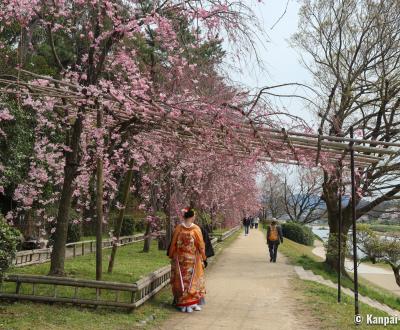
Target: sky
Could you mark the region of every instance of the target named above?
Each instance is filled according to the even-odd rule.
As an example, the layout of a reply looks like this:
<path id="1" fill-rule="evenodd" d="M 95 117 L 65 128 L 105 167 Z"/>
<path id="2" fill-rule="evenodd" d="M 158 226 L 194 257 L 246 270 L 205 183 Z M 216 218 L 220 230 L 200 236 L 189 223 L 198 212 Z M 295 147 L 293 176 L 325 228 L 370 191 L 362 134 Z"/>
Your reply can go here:
<path id="1" fill-rule="evenodd" d="M 264 0 L 260 3 L 254 0 L 246 0 L 245 3 L 251 6 L 257 15 L 263 30 L 263 34 L 257 37 L 263 41 L 257 41 L 256 48 L 259 56 L 263 62 L 264 68 L 259 66 L 254 56 L 245 59 L 244 63 L 239 63 L 231 59 L 231 64 L 240 67 L 242 72 L 235 70 L 230 70 L 229 75 L 233 81 L 250 89 L 256 89 L 261 87 L 293 82 L 305 83 L 310 85 L 312 81 L 310 75 L 300 62 L 299 50 L 292 48 L 289 44 L 289 40 L 293 34 L 297 31 L 298 19 L 298 13 L 300 6 L 297 0 Z M 310 122 L 314 117 L 303 100 L 291 98 L 280 99 L 275 98 L 273 101 L 278 107 L 285 107 L 291 113 L 301 116 Z M 279 89 L 279 92 L 295 93 L 302 93 L 292 87 L 287 89 Z"/>
<path id="2" fill-rule="evenodd" d="M 263 62 L 264 68 L 259 66 L 255 58 L 246 58 L 244 62 L 239 63 L 235 60 L 231 60 L 231 64 L 235 67 L 240 66 L 241 72 L 234 70 L 229 71 L 230 78 L 236 83 L 251 89 L 257 89 L 266 86 L 276 85 L 284 83 L 297 82 L 311 85 L 312 80 L 308 71 L 304 68 L 300 62 L 300 52 L 290 46 L 289 40 L 293 34 L 297 31 L 298 25 L 298 13 L 300 6 L 297 0 L 264 0 L 260 3 L 254 0 L 245 0 L 245 3 L 252 7 L 258 18 L 262 28 L 263 34 L 257 37 L 262 40 L 257 42 L 256 47 L 259 56 Z M 284 107 L 291 113 L 300 116 L 309 122 L 313 122 L 314 116 L 303 101 L 299 99 L 290 98 L 280 99 L 276 98 L 273 100 L 277 107 Z M 284 167 L 283 165 L 275 164 L 277 165 L 270 164 L 270 169 L 274 172 L 279 172 L 285 170 L 292 173 L 288 179 L 291 184 L 295 183 L 299 179 L 293 166 Z M 301 91 L 290 88 L 278 90 L 281 92 L 293 93 L 294 92 L 301 93 Z M 257 177 L 258 184 L 260 185 L 264 174 L 260 173 Z"/>

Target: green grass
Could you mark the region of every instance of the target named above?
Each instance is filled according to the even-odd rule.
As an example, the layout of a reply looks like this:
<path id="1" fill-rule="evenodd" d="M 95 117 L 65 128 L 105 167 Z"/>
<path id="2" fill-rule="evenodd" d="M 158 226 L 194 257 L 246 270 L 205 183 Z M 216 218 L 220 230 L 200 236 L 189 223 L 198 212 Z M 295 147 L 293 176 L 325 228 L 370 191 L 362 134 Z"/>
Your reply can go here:
<path id="1" fill-rule="evenodd" d="M 355 327 L 354 320 L 354 302 L 353 298 L 346 295 L 343 295 L 341 303 L 337 303 L 335 290 L 324 285 L 309 281 L 303 281 L 298 279 L 293 282 L 295 290 L 300 291 L 304 301 L 303 309 L 305 309 L 317 321 L 319 329 L 338 329 L 342 330 L 353 329 L 362 329 L 381 328 L 378 326 L 368 326 L 365 323 Z M 388 316 L 387 314 L 360 302 L 360 311 L 365 320 L 367 314 L 371 314 L 374 316 Z M 384 329 L 398 329 L 398 326 L 392 325 L 391 326 L 387 325 Z"/>
<path id="2" fill-rule="evenodd" d="M 117 253 L 117 257 L 112 275 L 107 273 L 108 261 L 111 249 L 107 249 L 103 250 L 103 276 L 102 280 L 116 282 L 133 283 L 143 276 L 160 268 L 161 267 L 169 264 L 169 260 L 166 255 L 165 251 L 159 251 L 157 247 L 157 242 L 153 241 L 152 246 L 149 253 L 142 253 L 143 242 L 139 242 L 119 248 Z M 65 266 L 66 275 L 71 278 L 88 279 L 95 279 L 95 254 L 89 254 L 72 259 L 67 259 Z M 13 273 L 24 274 L 48 275 L 50 263 L 45 263 L 38 265 L 28 266 L 12 270 Z M 35 286 L 37 295 L 51 296 L 54 289 L 52 285 L 44 284 Z M 95 289 L 89 288 L 83 288 L 79 290 L 79 298 L 92 299 L 96 299 L 96 293 Z M 72 298 L 75 290 L 71 287 L 58 286 L 57 291 L 57 295 L 61 297 L 67 297 Z M 101 298 L 105 300 L 115 299 L 115 292 L 103 290 Z M 20 287 L 20 292 L 24 294 L 30 294 L 32 287 L 30 284 L 25 284 Z M 3 290 L 6 292 L 15 292 L 15 283 L 5 283 Z M 127 291 L 120 294 L 120 302 L 129 302 L 131 297 Z"/>
<path id="3" fill-rule="evenodd" d="M 0 312 L 0 329 L 12 330 L 55 329 L 59 330 L 82 329 L 86 330 L 97 329 L 102 330 L 141 329 L 153 329 L 176 310 L 171 307 L 172 297 L 170 287 L 168 286 L 154 297 L 133 312 L 128 312 L 124 309 L 99 308 L 95 309 L 78 306 L 55 304 L 47 304 L 27 302 L 8 303 L 1 301 Z M 114 271 L 112 275 L 103 272 L 104 280 L 116 281 L 132 283 L 141 277 L 169 263 L 164 251 L 158 251 L 156 242 L 153 242 L 150 252 L 146 254 L 142 252 L 143 242 L 139 242 L 119 248 Z M 69 277 L 95 279 L 95 254 L 66 260 L 66 270 Z M 43 264 L 14 269 L 13 273 L 34 274 L 47 274 L 50 264 Z M 219 253 L 233 242 L 240 232 L 238 232 L 219 244 L 216 249 L 217 259 Z M 104 250 L 103 268 L 106 272 L 108 257 L 110 250 Z M 59 290 L 58 293 L 71 294 L 72 292 Z M 46 290 L 38 288 L 38 292 Z M 141 323 L 146 320 L 145 324 Z"/>
<path id="4" fill-rule="evenodd" d="M 82 236 L 80 240 L 81 241 L 94 241 L 96 240 L 96 236 L 92 235 L 94 236 Z M 136 231 L 131 235 L 135 235 L 142 234 L 145 232 L 141 231 L 137 231 L 136 233 Z M 107 234 L 103 234 L 103 239 L 108 239 L 111 237 Z"/>
<path id="5" fill-rule="evenodd" d="M 85 308 L 76 306 L 56 304 L 53 305 L 27 302 L 20 302 L 12 304 L 5 304 L 0 309 L 0 329 L 94 329 L 132 329 L 141 320 L 152 318 L 155 320 L 147 322 L 145 328 L 150 327 L 155 322 L 162 320 L 173 310 L 170 306 L 172 296 L 169 289 L 165 289 L 148 302 L 130 314 L 123 309 Z M 111 249 L 103 250 L 103 280 L 110 281 L 133 283 L 141 277 L 169 263 L 164 251 L 157 250 L 157 241 L 153 241 L 150 253 L 142 253 L 143 242 L 139 242 L 119 248 L 113 274 L 107 274 L 108 259 Z M 67 260 L 65 266 L 66 273 L 69 277 L 95 279 L 95 254 L 91 254 Z M 13 269 L 11 273 L 46 275 L 49 270 L 49 262 L 41 265 L 36 265 Z M 57 293 L 61 296 L 71 296 L 74 290 L 60 287 Z M 46 286 L 39 286 L 36 291 L 41 294 L 49 293 L 50 287 Z M 81 297 L 93 298 L 94 292 L 81 290 Z M 31 290 L 29 286 L 22 287 L 22 292 Z M 104 292 L 101 296 L 114 294 Z M 124 299 L 123 294 L 120 299 Z"/>
<path id="6" fill-rule="evenodd" d="M 52 305 L 46 304 L 26 302 L 20 302 L 12 304 L 8 304 L 4 303 L 0 308 L 0 329 L 11 330 L 55 329 L 62 330 L 73 329 L 92 330 L 90 329 L 107 330 L 134 329 L 139 328 L 140 321 L 152 318 L 154 320 L 146 322 L 145 326 L 140 326 L 141 329 L 154 329 L 155 324 L 159 323 L 170 315 L 174 310 L 171 306 L 172 296 L 169 288 L 163 290 L 148 302 L 132 312 L 127 312 L 123 309 L 85 308 L 76 306 L 56 304 Z"/>
<path id="7" fill-rule="evenodd" d="M 130 283 L 134 282 L 144 275 L 168 264 L 169 260 L 166 256 L 166 252 L 158 250 L 156 241 L 153 242 L 149 253 L 142 253 L 143 242 L 138 242 L 118 248 L 114 270 L 112 274 L 107 273 L 108 262 L 111 249 L 103 249 L 103 280 L 108 281 L 113 281 Z M 67 259 L 65 263 L 65 270 L 68 277 L 91 279 L 95 279 L 95 254 L 89 254 L 71 259 Z M 45 263 L 41 264 L 12 269 L 11 273 L 27 274 L 48 275 L 50 263 Z"/>
<path id="8" fill-rule="evenodd" d="M 96 236 L 94 235 L 90 236 L 82 236 L 80 239 L 80 241 L 94 241 L 96 240 Z M 103 239 L 107 239 L 110 238 L 109 235 L 104 234 L 102 235 Z"/>
<path id="9" fill-rule="evenodd" d="M 311 270 L 316 274 L 337 283 L 337 273 L 331 269 L 324 263 L 320 257 L 314 255 L 312 252 L 313 247 L 310 247 L 296 243 L 286 238 L 284 244 L 280 245 L 279 250 L 288 257 L 291 263 L 302 266 L 304 269 Z M 380 287 L 376 286 L 369 282 L 359 277 L 359 293 L 369 297 L 387 305 L 395 309 L 400 310 L 400 297 L 399 297 Z M 353 288 L 353 283 L 350 278 L 342 277 L 342 286 L 349 288 Z"/>
<path id="10" fill-rule="evenodd" d="M 216 228 L 218 229 L 213 229 L 213 231 L 211 235 L 220 235 L 229 230 L 229 228 Z"/>
<path id="11" fill-rule="evenodd" d="M 396 225 L 389 225 L 377 224 L 375 225 L 369 225 L 370 228 L 375 231 L 385 233 L 400 233 L 400 226 Z"/>

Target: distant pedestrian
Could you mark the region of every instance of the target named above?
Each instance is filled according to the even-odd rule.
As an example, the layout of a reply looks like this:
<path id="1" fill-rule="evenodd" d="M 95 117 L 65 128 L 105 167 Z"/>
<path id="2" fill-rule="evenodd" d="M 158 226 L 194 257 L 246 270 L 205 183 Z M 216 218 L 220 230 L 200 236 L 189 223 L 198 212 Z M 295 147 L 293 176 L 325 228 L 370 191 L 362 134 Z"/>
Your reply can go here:
<path id="1" fill-rule="evenodd" d="M 258 225 L 260 220 L 258 216 L 257 215 L 254 219 L 254 223 L 255 229 L 258 229 Z"/>
<path id="2" fill-rule="evenodd" d="M 270 258 L 270 262 L 276 262 L 277 254 L 278 247 L 280 243 L 283 243 L 283 239 L 282 230 L 275 220 L 273 220 L 267 230 L 267 242 L 269 249 Z"/>
<path id="3" fill-rule="evenodd" d="M 242 221 L 243 223 L 243 224 L 245 231 L 245 235 L 246 237 L 249 233 L 250 219 L 250 218 L 245 216 Z"/>
<path id="4" fill-rule="evenodd" d="M 254 217 L 250 217 L 250 228 L 253 229 L 254 225 Z"/>

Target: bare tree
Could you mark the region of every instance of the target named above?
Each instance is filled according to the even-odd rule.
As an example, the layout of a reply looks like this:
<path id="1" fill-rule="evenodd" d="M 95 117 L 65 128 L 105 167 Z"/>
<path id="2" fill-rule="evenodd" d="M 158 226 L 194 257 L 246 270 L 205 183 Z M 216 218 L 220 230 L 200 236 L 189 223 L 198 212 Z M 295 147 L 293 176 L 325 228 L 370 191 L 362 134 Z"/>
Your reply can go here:
<path id="1" fill-rule="evenodd" d="M 306 56 L 304 62 L 314 77 L 315 87 L 320 96 L 316 102 L 316 110 L 320 120 L 320 129 L 325 133 L 335 136 L 345 136 L 349 134 L 349 128 L 353 126 L 358 136 L 369 141 L 365 146 L 374 146 L 374 141 L 398 142 L 400 135 L 400 78 L 400 2 L 396 0 L 304 0 L 300 13 L 299 31 L 293 38 L 294 44 L 305 52 Z M 358 191 L 356 204 L 358 204 L 356 217 L 358 218 L 372 210 L 384 201 L 399 198 L 400 186 L 398 179 L 400 172 L 400 163 L 396 154 L 392 157 L 373 165 L 358 168 L 356 179 Z M 336 238 L 338 231 L 338 178 L 340 171 L 339 167 L 334 171 L 324 170 L 323 197 L 327 205 L 328 219 L 330 230 L 330 240 L 326 262 L 333 268 L 337 268 Z M 343 230 L 346 237 L 351 225 L 351 209 L 350 204 L 344 208 L 343 219 Z M 359 204 L 364 196 L 370 196 L 367 200 Z"/>
<path id="2" fill-rule="evenodd" d="M 322 191 L 321 187 L 322 183 L 322 175 L 316 170 L 302 168 L 298 168 L 295 174 L 296 180 L 290 182 L 288 179 L 288 175 L 285 176 L 284 195 L 284 203 L 287 214 L 292 221 L 304 223 L 304 224 L 311 223 L 323 217 L 326 212 L 325 204 L 322 200 Z"/>
<path id="3" fill-rule="evenodd" d="M 267 214 L 272 217 L 277 218 L 285 214 L 284 197 L 284 182 L 278 174 L 270 173 L 264 177 L 262 188 L 262 203 L 263 207 L 267 210 Z"/>

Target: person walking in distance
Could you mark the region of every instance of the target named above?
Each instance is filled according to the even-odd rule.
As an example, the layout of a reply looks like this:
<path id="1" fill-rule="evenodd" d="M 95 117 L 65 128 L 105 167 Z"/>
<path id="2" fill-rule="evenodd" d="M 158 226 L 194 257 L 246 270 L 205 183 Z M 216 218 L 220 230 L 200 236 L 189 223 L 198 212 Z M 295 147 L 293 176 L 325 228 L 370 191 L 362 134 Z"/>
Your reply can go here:
<path id="1" fill-rule="evenodd" d="M 258 229 L 258 225 L 260 220 L 258 216 L 255 216 L 254 221 L 255 230 L 256 229 Z"/>
<path id="2" fill-rule="evenodd" d="M 250 218 L 250 228 L 253 229 L 254 225 L 254 218 L 252 215 Z"/>
<path id="3" fill-rule="evenodd" d="M 245 231 L 245 235 L 246 237 L 249 233 L 250 219 L 250 218 L 246 216 L 245 216 L 242 221 L 243 223 L 243 224 Z"/>
<path id="4" fill-rule="evenodd" d="M 277 224 L 276 220 L 273 220 L 267 230 L 267 242 L 269 249 L 270 258 L 270 262 L 276 262 L 277 254 L 278 247 L 280 243 L 283 243 L 283 238 L 282 231 L 281 227 Z"/>

